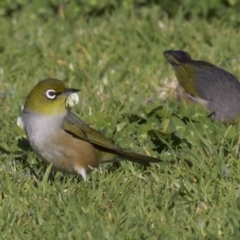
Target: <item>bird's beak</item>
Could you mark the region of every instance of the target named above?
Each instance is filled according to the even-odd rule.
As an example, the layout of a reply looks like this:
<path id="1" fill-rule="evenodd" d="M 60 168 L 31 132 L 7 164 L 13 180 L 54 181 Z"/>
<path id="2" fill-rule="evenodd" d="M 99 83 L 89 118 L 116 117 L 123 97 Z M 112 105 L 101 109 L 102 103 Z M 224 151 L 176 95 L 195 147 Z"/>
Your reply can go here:
<path id="1" fill-rule="evenodd" d="M 67 88 L 64 90 L 65 91 L 60 94 L 63 95 L 69 95 L 73 93 L 79 92 L 81 90 L 77 89 L 71 88 Z"/>

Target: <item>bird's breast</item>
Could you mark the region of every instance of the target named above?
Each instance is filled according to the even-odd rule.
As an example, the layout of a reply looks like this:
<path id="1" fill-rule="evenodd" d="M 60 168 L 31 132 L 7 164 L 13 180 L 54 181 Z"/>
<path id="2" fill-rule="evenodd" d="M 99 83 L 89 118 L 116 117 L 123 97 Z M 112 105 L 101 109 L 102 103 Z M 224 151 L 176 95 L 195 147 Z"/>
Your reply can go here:
<path id="1" fill-rule="evenodd" d="M 32 117 L 22 115 L 24 123 L 26 133 L 31 146 L 33 149 L 41 159 L 48 163 L 52 163 L 54 168 L 63 172 L 75 173 L 77 174 L 84 169 L 86 172 L 90 169 L 99 166 L 99 161 L 96 150 L 92 144 L 77 138 L 65 132 L 62 128 L 62 124 L 64 120 L 64 115 L 62 118 L 46 117 Z"/>

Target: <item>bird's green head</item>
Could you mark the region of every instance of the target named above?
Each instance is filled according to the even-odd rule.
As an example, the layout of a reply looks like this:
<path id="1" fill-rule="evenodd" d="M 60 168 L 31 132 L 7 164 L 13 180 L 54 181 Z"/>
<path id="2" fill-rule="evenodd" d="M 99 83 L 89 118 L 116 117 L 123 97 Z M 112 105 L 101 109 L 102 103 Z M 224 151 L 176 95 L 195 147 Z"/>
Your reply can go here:
<path id="1" fill-rule="evenodd" d="M 163 53 L 168 62 L 174 67 L 174 65 L 180 65 L 178 64 L 189 62 L 191 60 L 191 56 L 186 52 L 181 50 L 166 50 L 168 51 L 164 51 L 164 53 Z"/>
<path id="2" fill-rule="evenodd" d="M 196 69 L 193 64 L 194 64 L 194 62 L 191 58 L 191 57 L 187 52 L 180 50 L 168 50 L 163 53 L 168 62 L 170 63 L 174 70 L 176 76 L 179 82 L 179 83 L 184 89 L 186 91 L 190 94 L 195 95 L 193 96 L 198 96 L 194 84 L 195 86 L 195 81 Z"/>
<path id="3" fill-rule="evenodd" d="M 24 109 L 26 109 L 32 112 L 45 115 L 54 115 L 61 114 L 67 112 L 66 103 L 67 98 L 71 94 L 79 91 L 78 89 L 68 88 L 67 88 L 63 82 L 57 79 L 51 78 L 40 81 L 32 90 L 31 90 L 27 97 L 25 102 Z"/>

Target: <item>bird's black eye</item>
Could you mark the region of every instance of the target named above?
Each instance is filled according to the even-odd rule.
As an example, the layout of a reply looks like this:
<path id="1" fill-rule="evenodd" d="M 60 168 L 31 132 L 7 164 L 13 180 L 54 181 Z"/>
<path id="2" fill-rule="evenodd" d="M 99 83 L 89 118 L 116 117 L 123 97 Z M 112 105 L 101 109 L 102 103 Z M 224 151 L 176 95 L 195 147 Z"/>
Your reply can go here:
<path id="1" fill-rule="evenodd" d="M 55 99 L 56 97 L 56 91 L 52 89 L 48 89 L 50 90 L 47 90 L 45 94 L 48 99 Z"/>

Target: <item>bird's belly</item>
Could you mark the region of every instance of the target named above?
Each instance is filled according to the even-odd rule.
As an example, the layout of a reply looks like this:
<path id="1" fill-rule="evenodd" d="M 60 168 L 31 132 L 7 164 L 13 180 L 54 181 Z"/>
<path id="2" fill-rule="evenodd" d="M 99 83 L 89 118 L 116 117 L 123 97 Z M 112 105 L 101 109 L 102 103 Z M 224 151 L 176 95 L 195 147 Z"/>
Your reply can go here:
<path id="1" fill-rule="evenodd" d="M 31 138 L 30 143 L 32 148 L 35 152 L 44 162 L 48 163 L 52 163 L 54 168 L 63 171 L 69 172 L 73 172 L 73 170 L 70 163 L 71 163 L 71 158 L 64 153 L 64 150 L 59 144 L 55 143 L 55 142 L 51 136 L 48 136 L 47 141 L 44 141 L 36 135 L 32 135 Z"/>
<path id="2" fill-rule="evenodd" d="M 52 163 L 54 169 L 64 172 L 79 174 L 82 168 L 87 172 L 93 168 L 98 166 L 99 162 L 95 148 L 90 143 L 77 139 L 66 133 L 63 130 L 62 133 L 57 135 L 52 135 L 48 136 L 46 141 L 42 141 L 42 139 L 37 135 L 32 135 L 31 144 L 32 148 L 43 161 L 47 163 Z"/>

